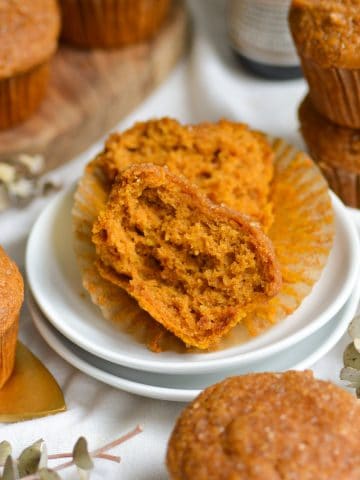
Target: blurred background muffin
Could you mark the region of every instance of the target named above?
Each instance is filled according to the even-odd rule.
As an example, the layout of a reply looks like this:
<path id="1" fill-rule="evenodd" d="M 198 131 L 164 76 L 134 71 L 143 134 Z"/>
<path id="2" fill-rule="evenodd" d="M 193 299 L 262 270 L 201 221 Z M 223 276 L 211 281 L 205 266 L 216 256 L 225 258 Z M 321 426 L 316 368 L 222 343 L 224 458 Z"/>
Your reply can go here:
<path id="1" fill-rule="evenodd" d="M 289 16 L 290 27 L 302 64 L 304 74 L 309 84 L 312 103 L 317 110 L 334 123 L 353 128 L 360 128 L 360 0 L 292 0 Z"/>
<path id="2" fill-rule="evenodd" d="M 48 82 L 49 72 L 49 61 L 57 47 L 57 41 L 60 25 L 60 18 L 56 0 L 0 0 L 0 129 L 4 129 L 20 123 L 31 115 L 39 105 L 45 93 Z"/>
<path id="3" fill-rule="evenodd" d="M 307 96 L 299 107 L 299 118 L 301 127 L 301 131 L 311 156 L 317 162 L 333 191 L 349 206 L 360 208 L 360 130 L 341 127 L 329 121 L 317 112 L 313 105 L 309 96 Z"/>
<path id="4" fill-rule="evenodd" d="M 167 15 L 171 0 L 59 0 L 62 13 L 62 31 L 61 36 L 63 40 L 72 45 L 87 48 L 114 48 L 139 42 L 149 39 L 159 28 Z"/>

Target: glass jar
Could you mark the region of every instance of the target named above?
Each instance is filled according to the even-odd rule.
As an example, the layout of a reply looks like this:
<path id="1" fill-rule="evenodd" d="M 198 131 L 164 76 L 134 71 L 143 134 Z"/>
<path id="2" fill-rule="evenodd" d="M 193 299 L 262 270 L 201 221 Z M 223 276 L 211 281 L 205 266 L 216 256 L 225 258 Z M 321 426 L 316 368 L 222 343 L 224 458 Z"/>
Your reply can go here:
<path id="1" fill-rule="evenodd" d="M 300 63 L 288 26 L 288 12 L 291 0 L 227 0 L 227 24 L 231 45 L 243 64 L 252 71 L 266 78 L 279 79 L 288 79 L 300 77 L 301 73 Z"/>

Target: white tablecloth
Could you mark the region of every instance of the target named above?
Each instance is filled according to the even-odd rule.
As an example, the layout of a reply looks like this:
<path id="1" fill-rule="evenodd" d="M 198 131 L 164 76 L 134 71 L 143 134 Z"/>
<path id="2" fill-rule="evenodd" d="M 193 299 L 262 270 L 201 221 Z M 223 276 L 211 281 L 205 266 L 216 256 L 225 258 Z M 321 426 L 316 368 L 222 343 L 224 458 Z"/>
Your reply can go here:
<path id="1" fill-rule="evenodd" d="M 113 451 L 123 459 L 120 465 L 97 459 L 93 478 L 133 480 L 165 480 L 167 476 L 164 461 L 167 440 L 176 418 L 184 405 L 170 402 L 145 399 L 116 390 L 82 374 L 61 359 L 46 345 L 33 326 L 25 306 L 21 319 L 20 337 L 48 367 L 60 384 L 64 392 L 68 408 L 67 412 L 54 416 L 22 423 L 2 426 L 0 440 L 5 439 L 12 441 L 16 454 L 25 446 L 41 437 L 46 440 L 50 452 L 69 451 L 78 437 L 84 434 L 88 439 L 92 449 L 116 438 L 140 422 L 144 427 L 144 433 Z M 247 122 L 274 135 L 279 135 L 298 145 L 302 145 L 296 118 L 296 109 L 307 88 L 303 80 L 284 82 L 271 82 L 255 78 L 243 70 L 233 58 L 226 39 L 223 0 L 193 0 L 190 5 L 194 20 L 195 33 L 191 53 L 176 69 L 164 84 L 128 118 L 119 124 L 119 128 L 129 127 L 135 120 L 142 120 L 150 117 L 173 116 L 184 122 L 195 122 L 203 120 L 214 120 L 223 117 Z M 50 199 L 39 199 L 23 210 L 12 210 L 0 215 L 0 242 L 23 269 L 26 240 L 34 220 Z M 342 352 L 349 339 L 344 338 L 333 350 L 313 367 L 317 377 L 338 381 Z M 78 158 L 50 175 L 57 182 L 66 185 L 79 176 L 85 163 L 102 147 L 100 141 Z M 64 478 L 76 478 L 75 472 L 70 470 Z"/>

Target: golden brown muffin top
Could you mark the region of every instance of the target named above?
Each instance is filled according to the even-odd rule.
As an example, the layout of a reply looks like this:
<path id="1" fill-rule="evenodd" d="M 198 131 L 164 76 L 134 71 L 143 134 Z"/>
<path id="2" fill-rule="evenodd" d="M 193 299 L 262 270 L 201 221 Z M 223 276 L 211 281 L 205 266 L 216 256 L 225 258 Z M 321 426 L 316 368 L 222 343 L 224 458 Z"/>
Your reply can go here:
<path id="1" fill-rule="evenodd" d="M 301 125 L 301 130 L 310 152 L 318 162 L 324 162 L 333 166 L 337 166 L 356 173 L 360 174 L 360 130 L 356 130 L 335 125 L 319 114 L 313 106 L 309 96 L 307 96 L 299 107 L 299 117 Z"/>
<path id="2" fill-rule="evenodd" d="M 331 383 L 314 379 L 311 371 L 300 372 L 290 371 L 283 373 L 268 373 L 252 374 L 230 378 L 205 390 L 183 411 L 170 438 L 167 455 L 167 464 L 171 480 L 300 480 L 358 480 L 360 476 L 360 444 L 358 440 L 358 433 L 360 426 L 360 404 L 352 395 Z"/>
<path id="3" fill-rule="evenodd" d="M 19 312 L 23 302 L 24 290 L 23 279 L 16 265 L 6 254 L 4 250 L 0 246 L 0 339 L 2 333 L 6 331 L 9 328 Z"/>
<path id="4" fill-rule="evenodd" d="M 360 68 L 360 0 L 293 0 L 290 9 L 289 20 L 290 26 L 299 54 L 315 62 L 324 67 L 355 68 Z"/>
<path id="5" fill-rule="evenodd" d="M 47 60 L 53 53 L 56 49 L 60 25 L 60 19 L 59 12 L 56 0 L 0 0 L 0 78 L 7 78 L 17 74 L 25 72 Z"/>

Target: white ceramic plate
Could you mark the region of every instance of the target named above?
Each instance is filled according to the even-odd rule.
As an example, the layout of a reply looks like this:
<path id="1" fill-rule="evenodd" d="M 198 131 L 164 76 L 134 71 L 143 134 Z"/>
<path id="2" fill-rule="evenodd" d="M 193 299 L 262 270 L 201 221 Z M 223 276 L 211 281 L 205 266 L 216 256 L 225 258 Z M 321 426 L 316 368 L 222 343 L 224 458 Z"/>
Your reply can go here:
<path id="1" fill-rule="evenodd" d="M 354 285 L 359 267 L 359 240 L 354 226 L 346 209 L 336 196 L 332 195 L 336 221 L 336 233 L 334 245 L 327 264 L 319 281 L 297 311 L 280 323 L 252 340 L 237 346 L 216 352 L 196 354 L 179 354 L 171 352 L 154 353 L 102 317 L 98 308 L 94 306 L 82 288 L 80 275 L 73 251 L 72 240 L 71 213 L 73 189 L 58 195 L 41 214 L 33 228 L 28 242 L 26 258 L 26 266 L 30 287 L 35 298 L 42 311 L 57 330 L 74 343 L 89 352 L 104 359 L 130 368 L 161 373 L 184 374 L 193 374 L 217 371 L 227 367 L 245 366 L 250 362 L 261 360 L 285 349 L 307 337 L 323 326 L 339 311 L 349 297 Z"/>
<path id="2" fill-rule="evenodd" d="M 38 330 L 47 343 L 62 357 L 79 370 L 105 383 L 121 390 L 147 397 L 175 401 L 190 401 L 199 394 L 202 389 L 231 375 L 260 371 L 281 371 L 291 369 L 301 370 L 311 366 L 331 349 L 343 335 L 349 323 L 356 311 L 360 296 L 360 288 L 357 287 L 356 291 L 337 314 L 326 325 L 304 340 L 281 352 L 272 356 L 264 361 L 256 362 L 245 367 L 226 369 L 215 374 L 183 375 L 172 375 L 146 372 L 127 368 L 109 362 L 93 355 L 81 349 L 63 336 L 48 322 L 32 298 L 30 298 L 29 307 L 35 324 Z"/>

